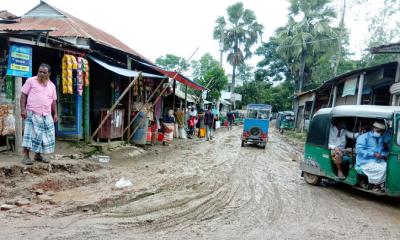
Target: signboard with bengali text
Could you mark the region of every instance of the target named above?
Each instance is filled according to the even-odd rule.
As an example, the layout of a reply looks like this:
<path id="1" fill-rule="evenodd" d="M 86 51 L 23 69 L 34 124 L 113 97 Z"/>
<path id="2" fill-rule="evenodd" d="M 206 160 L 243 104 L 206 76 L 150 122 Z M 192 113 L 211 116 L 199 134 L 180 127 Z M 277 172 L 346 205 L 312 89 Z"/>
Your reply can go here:
<path id="1" fill-rule="evenodd" d="M 32 48 L 28 46 L 16 45 L 15 46 L 14 44 L 10 46 L 8 60 L 7 75 L 11 76 L 22 77 L 23 77 L 27 78 L 32 76 Z"/>

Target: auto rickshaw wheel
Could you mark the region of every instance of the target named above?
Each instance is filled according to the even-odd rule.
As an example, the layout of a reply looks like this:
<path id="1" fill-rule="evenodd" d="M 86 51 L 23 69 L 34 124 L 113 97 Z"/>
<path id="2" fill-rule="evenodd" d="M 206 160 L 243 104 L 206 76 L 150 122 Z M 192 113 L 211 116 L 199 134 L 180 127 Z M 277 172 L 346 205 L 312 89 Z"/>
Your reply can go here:
<path id="1" fill-rule="evenodd" d="M 311 185 L 318 185 L 321 180 L 321 177 L 310 173 L 304 172 L 303 171 L 303 175 L 305 182 Z"/>
<path id="2" fill-rule="evenodd" d="M 241 147 L 244 147 L 245 146 L 245 142 L 246 141 L 242 140 L 241 145 Z"/>

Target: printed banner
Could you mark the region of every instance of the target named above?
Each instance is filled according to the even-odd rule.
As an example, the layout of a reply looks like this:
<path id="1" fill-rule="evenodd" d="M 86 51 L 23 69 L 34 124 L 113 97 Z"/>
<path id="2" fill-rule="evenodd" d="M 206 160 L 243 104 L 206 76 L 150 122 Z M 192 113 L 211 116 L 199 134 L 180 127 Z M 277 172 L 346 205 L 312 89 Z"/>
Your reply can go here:
<path id="1" fill-rule="evenodd" d="M 342 96 L 343 97 L 350 95 L 355 95 L 356 92 L 357 78 L 347 79 L 344 85 Z"/>
<path id="2" fill-rule="evenodd" d="M 8 64 L 7 71 L 7 75 L 12 76 L 20 77 L 24 77 L 27 78 L 32 76 L 32 48 L 28 46 L 12 45 L 11 44 L 9 51 Z"/>

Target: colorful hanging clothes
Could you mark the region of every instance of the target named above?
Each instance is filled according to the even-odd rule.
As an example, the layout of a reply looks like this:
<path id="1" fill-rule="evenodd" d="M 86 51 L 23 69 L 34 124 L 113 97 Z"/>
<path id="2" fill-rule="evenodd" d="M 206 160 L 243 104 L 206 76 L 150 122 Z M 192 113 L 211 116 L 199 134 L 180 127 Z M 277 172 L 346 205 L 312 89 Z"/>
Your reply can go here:
<path id="1" fill-rule="evenodd" d="M 79 57 L 77 59 L 77 66 L 78 64 L 77 73 L 77 91 L 80 96 L 82 96 L 83 90 L 83 71 L 82 73 L 83 58 Z"/>
<path id="2" fill-rule="evenodd" d="M 88 61 L 86 60 L 88 59 L 82 58 L 82 66 L 83 78 L 84 86 L 89 86 L 89 70 L 90 70 Z"/>

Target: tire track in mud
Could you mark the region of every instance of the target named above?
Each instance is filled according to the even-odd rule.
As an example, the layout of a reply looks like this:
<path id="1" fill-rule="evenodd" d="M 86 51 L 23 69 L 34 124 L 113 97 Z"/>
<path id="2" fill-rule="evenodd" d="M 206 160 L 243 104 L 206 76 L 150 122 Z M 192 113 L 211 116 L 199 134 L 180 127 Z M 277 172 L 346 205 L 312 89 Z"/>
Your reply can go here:
<path id="1" fill-rule="evenodd" d="M 204 179 L 211 180 L 203 186 L 204 190 L 197 194 L 190 193 L 192 195 L 181 200 L 176 200 L 159 206 L 141 209 L 138 212 L 137 207 L 133 206 L 130 210 L 128 205 L 123 211 L 110 211 L 102 216 L 107 217 L 120 218 L 123 228 L 129 225 L 142 228 L 140 232 L 146 232 L 165 230 L 174 227 L 184 228 L 191 225 L 193 221 L 203 221 L 218 217 L 220 211 L 230 204 L 236 193 L 237 189 L 231 187 L 231 181 L 229 175 L 225 175 L 218 171 L 210 171 Z M 216 159 L 220 158 L 219 154 L 229 155 L 230 153 L 216 151 L 214 146 L 210 146 L 195 154 L 206 160 Z M 204 171 L 212 170 L 216 168 L 220 168 L 231 160 L 225 156 L 223 161 L 217 163 L 211 167 L 205 167 Z M 217 143 L 217 147 L 222 147 L 227 145 L 226 141 Z M 163 198 L 162 193 L 152 196 L 152 198 Z M 212 185 L 219 183 L 217 187 Z M 133 205 L 138 205 L 140 203 L 133 203 Z M 127 220 L 131 222 L 127 224 Z"/>
<path id="2" fill-rule="evenodd" d="M 149 169 L 155 168 L 159 162 L 164 173 L 154 181 L 155 194 L 120 206 L 102 209 L 102 213 L 74 216 L 57 219 L 53 222 L 35 223 L 34 227 L 24 230 L 18 229 L 13 232 L 39 231 L 42 235 L 52 239 L 123 239 L 131 237 L 137 239 L 267 239 L 343 239 L 344 237 L 352 239 L 399 239 L 400 234 L 398 228 L 400 210 L 395 205 L 391 206 L 383 204 L 377 199 L 366 197 L 339 186 L 308 186 L 301 180 L 297 162 L 292 161 L 292 154 L 301 152 L 298 143 L 289 141 L 271 129 L 270 136 L 272 141 L 267 144 L 266 150 L 248 146 L 240 148 L 240 128 L 230 132 L 220 132 L 214 142 L 197 141 L 183 150 L 173 151 L 147 159 L 141 163 L 143 168 L 147 160 L 153 161 Z M 157 169 L 151 172 L 141 171 L 150 175 L 156 173 Z M 69 232 L 66 237 L 60 232 Z M 375 225 L 372 220 L 378 220 Z"/>

